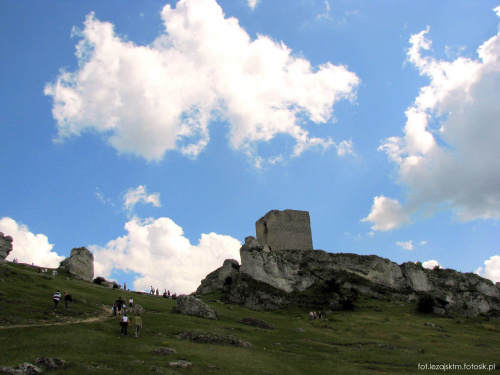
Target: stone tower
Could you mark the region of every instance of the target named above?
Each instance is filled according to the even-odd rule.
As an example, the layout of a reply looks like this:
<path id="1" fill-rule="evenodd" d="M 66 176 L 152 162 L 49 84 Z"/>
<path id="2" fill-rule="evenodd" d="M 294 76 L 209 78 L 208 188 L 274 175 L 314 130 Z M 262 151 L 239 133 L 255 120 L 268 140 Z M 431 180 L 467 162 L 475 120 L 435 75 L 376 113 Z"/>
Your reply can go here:
<path id="1" fill-rule="evenodd" d="M 309 212 L 305 211 L 289 210 L 280 211 L 278 210 L 272 210 L 256 222 L 256 235 L 260 246 L 268 245 L 273 251 L 288 250 L 313 250 L 311 229 Z"/>

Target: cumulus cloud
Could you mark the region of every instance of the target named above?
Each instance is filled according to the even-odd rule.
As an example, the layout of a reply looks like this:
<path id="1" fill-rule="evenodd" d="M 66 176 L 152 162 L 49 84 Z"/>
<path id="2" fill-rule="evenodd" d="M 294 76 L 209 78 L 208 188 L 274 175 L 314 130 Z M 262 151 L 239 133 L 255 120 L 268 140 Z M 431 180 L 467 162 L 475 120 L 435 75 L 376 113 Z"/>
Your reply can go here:
<path id="1" fill-rule="evenodd" d="M 374 223 L 373 229 L 386 230 L 396 228 L 408 221 L 409 216 L 419 213 L 427 215 L 443 209 L 451 209 L 459 220 L 467 221 L 500 217 L 500 147 L 500 70 L 500 33 L 491 38 L 477 49 L 478 59 L 460 58 L 450 62 L 424 56 L 424 52 L 430 50 L 432 42 L 427 38 L 429 28 L 411 37 L 408 59 L 431 83 L 421 89 L 413 104 L 406 112 L 407 120 L 403 137 L 392 137 L 385 140 L 380 147 L 396 165 L 400 183 L 408 188 L 407 202 L 403 205 L 396 200 L 383 197 L 386 207 L 374 205 L 369 216 L 363 220 Z M 392 209 L 406 213 L 394 222 L 394 215 L 384 215 L 377 211 L 386 213 Z"/>
<path id="2" fill-rule="evenodd" d="M 410 223 L 410 216 L 406 209 L 396 200 L 388 198 L 384 196 L 375 196 L 371 212 L 368 217 L 361 220 L 363 222 L 371 222 L 375 224 L 371 228 L 374 230 L 378 230 L 387 231 L 398 227 L 405 223 Z"/>
<path id="3" fill-rule="evenodd" d="M 235 259 L 239 261 L 239 250 L 242 243 L 231 237 L 214 233 L 202 234 L 198 244 L 193 246 L 184 235 L 182 228 L 168 218 L 141 220 L 135 217 L 125 224 L 127 234 L 109 242 L 106 247 L 92 246 L 90 248 L 94 254 L 95 264 L 95 274 L 104 277 L 112 277 L 114 270 L 120 270 L 126 272 L 133 272 L 139 274 L 133 283 L 136 290 L 149 290 L 151 286 L 162 290 L 166 288 L 173 292 L 182 293 L 190 293 L 195 291 L 204 277 L 212 271 L 222 266 L 224 259 Z"/>
<path id="4" fill-rule="evenodd" d="M 442 268 L 437 260 L 428 260 L 430 261 L 423 262 L 422 266 L 425 268 L 430 269 L 434 269 L 437 265 L 440 268 Z"/>
<path id="5" fill-rule="evenodd" d="M 254 9 L 259 1 L 260 0 L 248 0 L 248 6 L 253 9 Z"/>
<path id="6" fill-rule="evenodd" d="M 141 203 L 148 204 L 149 203 L 156 207 L 161 207 L 160 198 L 160 193 L 147 194 L 146 187 L 141 185 L 134 189 L 132 187 L 128 190 L 123 199 L 124 201 L 124 205 L 125 209 L 129 210 L 133 210 L 133 209 L 137 203 Z"/>
<path id="7" fill-rule="evenodd" d="M 47 236 L 30 232 L 28 227 L 22 224 L 19 224 L 14 220 L 8 217 L 5 217 L 0 220 L 0 230 L 5 236 L 10 235 L 13 239 L 13 248 L 7 259 L 12 261 L 15 257 L 20 263 L 34 264 L 38 266 L 52 268 L 57 268 L 59 264 L 66 257 L 57 255 L 53 250 L 53 244 L 49 244 Z"/>
<path id="8" fill-rule="evenodd" d="M 46 85 L 45 94 L 51 96 L 54 102 L 52 112 L 58 128 L 58 141 L 92 131 L 100 133 L 121 153 L 132 153 L 149 160 L 161 160 L 167 151 L 176 150 L 189 157 L 196 158 L 210 141 L 209 124 L 229 122 L 229 142 L 231 147 L 246 153 L 253 161 L 259 157 L 258 142 L 270 142 L 278 134 L 285 134 L 295 139 L 295 147 L 290 156 L 298 156 L 305 150 L 312 148 L 326 149 L 337 144 L 331 139 L 311 136 L 306 126 L 312 122 L 318 124 L 331 122 L 333 118 L 333 105 L 341 99 L 354 100 L 359 78 L 343 66 L 336 66 L 328 62 L 314 68 L 306 58 L 295 57 L 287 46 L 261 34 L 253 41 L 235 18 L 225 18 L 222 10 L 214 0 L 180 0 L 174 8 L 167 4 L 160 13 L 166 30 L 150 46 L 139 46 L 123 40 L 115 34 L 112 23 L 98 21 L 94 14 L 87 15 L 83 30 L 75 32 L 81 39 L 76 48 L 80 68 L 73 72 L 62 70 L 55 82 Z"/>
<path id="9" fill-rule="evenodd" d="M 397 242 L 395 243 L 403 249 L 406 250 L 413 250 L 414 248 L 414 247 L 411 239 L 410 241 L 404 242 Z"/>
<path id="10" fill-rule="evenodd" d="M 481 276 L 489 279 L 496 283 L 496 282 L 500 282 L 500 256 L 494 255 L 484 262 L 485 268 L 481 267 L 475 272 Z M 498 7 L 498 8 L 500 12 L 500 7 Z"/>

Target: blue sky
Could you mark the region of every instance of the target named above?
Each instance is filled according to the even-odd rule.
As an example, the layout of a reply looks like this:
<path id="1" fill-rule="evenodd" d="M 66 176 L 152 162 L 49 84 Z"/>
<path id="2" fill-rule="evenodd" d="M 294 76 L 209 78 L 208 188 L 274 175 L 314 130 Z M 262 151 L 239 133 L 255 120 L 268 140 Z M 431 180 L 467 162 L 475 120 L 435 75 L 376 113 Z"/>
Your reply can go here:
<path id="1" fill-rule="evenodd" d="M 0 127 L 2 134 L 0 231 L 14 238 L 14 249 L 8 258 L 53 268 L 76 247 L 87 246 L 95 255 L 95 273 L 140 291 L 152 286 L 184 294 L 194 291 L 203 277 L 229 258 L 239 259 L 239 249 L 246 236 L 255 236 L 255 221 L 274 208 L 310 211 L 314 249 L 378 255 L 399 263 L 421 261 L 426 267 L 440 266 L 478 274 L 500 282 L 500 148 L 500 3 L 496 1 L 421 1 L 229 0 L 40 2 L 7 0 L 0 3 L 0 80 L 1 84 Z"/>

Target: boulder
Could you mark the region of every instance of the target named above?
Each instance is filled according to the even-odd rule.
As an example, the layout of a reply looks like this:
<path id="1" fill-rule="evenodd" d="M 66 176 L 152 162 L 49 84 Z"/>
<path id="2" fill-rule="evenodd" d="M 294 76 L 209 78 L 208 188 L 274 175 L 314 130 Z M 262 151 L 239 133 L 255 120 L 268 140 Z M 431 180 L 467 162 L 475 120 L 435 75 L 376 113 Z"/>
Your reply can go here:
<path id="1" fill-rule="evenodd" d="M 11 236 L 5 236 L 1 231 L 0 233 L 0 260 L 2 260 L 8 257 L 9 253 L 12 251 L 13 247 L 12 245 L 13 239 Z"/>
<path id="2" fill-rule="evenodd" d="M 208 307 L 205 303 L 194 297 L 189 295 L 180 295 L 177 297 L 175 311 L 182 314 L 196 316 L 201 317 L 207 319 L 211 319 L 218 320 L 218 313 Z"/>
<path id="3" fill-rule="evenodd" d="M 223 266 L 214 271 L 207 275 L 205 279 L 202 280 L 200 285 L 196 291 L 196 294 L 205 294 L 210 292 L 216 290 L 223 288 L 228 285 L 232 283 L 233 279 L 238 273 L 240 267 L 238 262 L 233 259 L 229 259 L 224 261 Z"/>
<path id="4" fill-rule="evenodd" d="M 21 364 L 15 368 L 6 366 L 0 366 L 0 374 L 5 375 L 33 375 L 42 374 L 42 370 L 38 367 L 32 364 L 26 362 Z"/>
<path id="5" fill-rule="evenodd" d="M 137 314 L 142 314 L 146 312 L 146 310 L 139 304 L 134 304 L 132 308 L 131 307 L 130 312 Z"/>
<path id="6" fill-rule="evenodd" d="M 42 357 L 37 359 L 35 363 L 36 365 L 44 370 L 52 370 L 60 368 L 66 367 L 67 363 L 62 359 L 58 358 Z"/>
<path id="7" fill-rule="evenodd" d="M 153 351 L 153 354 L 158 355 L 165 355 L 176 354 L 177 352 L 176 350 L 171 348 L 165 347 L 159 347 Z"/>
<path id="8" fill-rule="evenodd" d="M 68 271 L 75 276 L 83 280 L 88 281 L 92 281 L 94 276 L 94 259 L 93 255 L 89 250 L 84 247 L 72 249 L 71 253 L 69 258 L 67 258 L 60 263 L 60 268 L 64 269 Z"/>
<path id="9" fill-rule="evenodd" d="M 260 328 L 268 329 L 272 329 L 276 328 L 271 324 L 259 319 L 253 318 L 245 318 L 241 320 L 241 323 L 255 327 Z"/>

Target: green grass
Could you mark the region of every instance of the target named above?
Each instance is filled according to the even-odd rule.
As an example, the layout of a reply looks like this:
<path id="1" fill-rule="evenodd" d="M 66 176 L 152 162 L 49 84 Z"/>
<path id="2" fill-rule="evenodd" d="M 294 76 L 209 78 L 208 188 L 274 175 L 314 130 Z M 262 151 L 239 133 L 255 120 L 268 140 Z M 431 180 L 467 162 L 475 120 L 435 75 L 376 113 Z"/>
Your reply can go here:
<path id="1" fill-rule="evenodd" d="M 420 373 L 417 364 L 457 364 L 470 363 L 500 366 L 500 322 L 481 317 L 473 319 L 457 318 L 443 318 L 416 313 L 416 304 L 405 304 L 360 298 L 354 311 L 339 311 L 326 316 L 326 320 L 310 322 L 308 312 L 296 307 L 272 312 L 255 312 L 240 306 L 216 302 L 217 294 L 206 296 L 202 299 L 220 314 L 220 321 L 211 321 L 174 313 L 175 300 L 102 287 L 95 284 L 73 279 L 69 274 L 62 272 L 55 278 L 42 276 L 29 267 L 11 263 L 0 267 L 0 328 L 25 324 L 29 327 L 0 329 L 0 365 L 15 366 L 23 362 L 33 362 L 43 356 L 62 358 L 70 364 L 67 368 L 50 372 L 54 374 L 150 374 L 155 369 L 167 374 L 315 374 L 373 374 L 386 373 L 407 374 Z M 148 311 L 142 316 L 144 325 L 140 339 L 134 339 L 132 328 L 127 337 L 120 336 L 119 317 L 111 317 L 111 303 L 120 296 L 128 300 L 132 296 L 136 304 L 140 304 Z M 252 343 L 252 348 L 247 348 L 195 343 L 180 339 L 176 335 L 186 331 L 201 331 L 233 336 Z M 68 313 L 63 302 L 55 313 L 51 295 L 57 288 L 62 292 L 68 289 L 74 300 Z M 276 326 L 274 330 L 254 328 L 239 322 L 246 317 L 261 319 Z M 169 347 L 177 350 L 177 355 L 158 356 L 151 353 L 158 347 Z M 170 368 L 169 362 L 185 360 L 193 364 L 191 368 Z M 98 319 L 90 323 L 66 323 L 90 318 Z M 446 371 L 446 373 L 468 373 L 465 371 Z M 299 327 L 305 332 L 296 332 Z M 425 325 L 433 322 L 434 327 Z"/>

